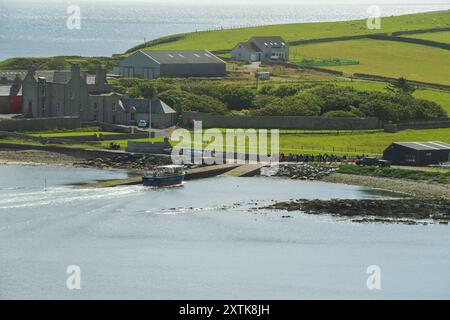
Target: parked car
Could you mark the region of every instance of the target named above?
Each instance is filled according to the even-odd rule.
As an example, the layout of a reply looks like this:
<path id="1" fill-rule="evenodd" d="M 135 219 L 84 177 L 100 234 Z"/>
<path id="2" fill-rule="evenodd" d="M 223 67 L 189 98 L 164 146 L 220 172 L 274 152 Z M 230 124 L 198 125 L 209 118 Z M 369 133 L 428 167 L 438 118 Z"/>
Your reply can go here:
<path id="1" fill-rule="evenodd" d="M 138 128 L 144 128 L 142 129 L 148 128 L 148 122 L 145 120 L 139 120 L 138 123 Z"/>
<path id="2" fill-rule="evenodd" d="M 359 166 L 371 166 L 386 167 L 390 167 L 391 165 L 391 163 L 389 161 L 380 159 L 373 157 L 363 157 L 357 160 L 356 160 L 355 164 Z"/>

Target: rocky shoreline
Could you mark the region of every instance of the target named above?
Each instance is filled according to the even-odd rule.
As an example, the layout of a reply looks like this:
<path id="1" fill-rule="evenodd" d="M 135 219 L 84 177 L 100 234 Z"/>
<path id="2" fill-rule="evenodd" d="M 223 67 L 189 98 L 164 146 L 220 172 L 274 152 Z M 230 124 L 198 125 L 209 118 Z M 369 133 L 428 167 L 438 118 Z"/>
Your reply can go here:
<path id="1" fill-rule="evenodd" d="M 279 177 L 285 177 L 296 180 L 307 180 L 311 181 L 320 180 L 330 175 L 338 169 L 334 166 L 316 165 L 312 165 L 304 163 L 281 163 L 276 167 L 276 171 L 271 172 L 270 169 L 262 172 L 263 175 Z"/>
<path id="2" fill-rule="evenodd" d="M 149 155 L 135 155 L 128 154 L 124 155 L 121 155 L 109 158 L 102 158 L 88 159 L 78 162 L 74 163 L 75 166 L 84 167 L 104 169 L 126 169 L 136 171 L 143 171 L 151 169 L 155 167 L 164 165 L 168 165 L 172 163 L 170 157 L 164 157 Z"/>
<path id="3" fill-rule="evenodd" d="M 405 198 L 403 199 L 358 200 L 350 199 L 314 200 L 301 199 L 293 201 L 280 202 L 261 208 L 262 209 L 276 210 L 289 211 L 287 212 L 300 211 L 309 214 L 329 214 L 337 216 L 349 218 L 356 222 L 371 222 L 394 223 L 417 224 L 427 224 L 431 222 L 443 224 L 448 224 L 450 220 L 450 200 L 446 199 L 429 199 Z"/>

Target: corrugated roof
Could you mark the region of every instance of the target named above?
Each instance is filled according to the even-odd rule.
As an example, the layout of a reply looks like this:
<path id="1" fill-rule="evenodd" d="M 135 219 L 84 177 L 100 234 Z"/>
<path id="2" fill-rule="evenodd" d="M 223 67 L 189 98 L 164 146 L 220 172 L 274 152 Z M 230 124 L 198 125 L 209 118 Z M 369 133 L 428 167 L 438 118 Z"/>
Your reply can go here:
<path id="1" fill-rule="evenodd" d="M 395 142 L 394 145 L 398 145 L 406 147 L 411 149 L 418 150 L 450 150 L 450 145 L 446 143 L 438 141 L 433 141 L 435 142 Z"/>
<path id="2" fill-rule="evenodd" d="M 225 63 L 225 62 L 213 54 L 206 50 L 189 50 L 167 51 L 162 51 L 142 50 L 143 53 L 151 58 L 161 64 L 194 64 L 217 63 Z"/>

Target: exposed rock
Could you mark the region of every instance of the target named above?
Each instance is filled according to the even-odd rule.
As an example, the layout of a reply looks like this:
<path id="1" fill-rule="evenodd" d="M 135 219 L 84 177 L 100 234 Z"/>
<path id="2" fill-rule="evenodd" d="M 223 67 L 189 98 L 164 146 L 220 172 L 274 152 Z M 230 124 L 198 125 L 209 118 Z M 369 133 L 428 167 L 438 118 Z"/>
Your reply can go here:
<path id="1" fill-rule="evenodd" d="M 416 224 L 418 220 L 433 220 L 447 224 L 450 220 L 450 200 L 446 199 L 406 199 L 384 200 L 361 200 L 343 199 L 321 200 L 308 200 L 302 199 L 300 200 L 276 203 L 263 209 L 270 209 L 292 211 L 301 211 L 310 214 L 330 214 L 347 217 L 365 217 L 363 220 L 359 219 L 354 221 L 361 222 L 397 222 L 411 224 Z M 366 217 L 371 217 L 371 219 L 367 219 Z"/>
<path id="2" fill-rule="evenodd" d="M 141 171 L 151 169 L 157 166 L 166 165 L 171 164 L 171 159 L 167 157 L 156 156 L 152 155 L 136 155 L 127 154 L 123 155 L 119 155 L 111 158 L 98 158 L 85 160 L 81 162 L 74 164 L 76 165 L 84 167 L 110 168 L 121 169 L 125 169 Z"/>
<path id="3" fill-rule="evenodd" d="M 281 163 L 277 168 L 277 170 L 273 171 L 266 171 L 262 173 L 269 176 L 288 177 L 297 180 L 311 180 L 309 181 L 319 180 L 326 176 L 327 176 L 336 171 L 336 167 L 316 165 L 311 165 L 303 163 Z"/>

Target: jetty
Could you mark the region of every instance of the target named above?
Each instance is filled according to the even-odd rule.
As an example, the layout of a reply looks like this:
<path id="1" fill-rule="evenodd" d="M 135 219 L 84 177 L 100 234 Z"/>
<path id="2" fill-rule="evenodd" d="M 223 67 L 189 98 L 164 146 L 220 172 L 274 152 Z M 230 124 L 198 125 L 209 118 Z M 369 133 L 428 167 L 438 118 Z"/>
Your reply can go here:
<path id="1" fill-rule="evenodd" d="M 240 165 L 235 168 L 224 173 L 223 176 L 240 177 L 251 177 L 260 174 L 261 170 L 261 168 L 265 167 L 267 164 L 259 163 L 255 164 L 248 164 Z"/>
<path id="2" fill-rule="evenodd" d="M 185 180 L 193 180 L 207 178 L 221 175 L 227 172 L 238 168 L 242 166 L 238 164 L 223 164 L 190 169 L 186 170 Z M 137 185 L 142 183 L 142 176 L 141 175 L 135 176 L 125 179 L 104 180 L 83 184 L 78 185 L 79 187 L 84 188 L 105 188 L 122 186 Z"/>

